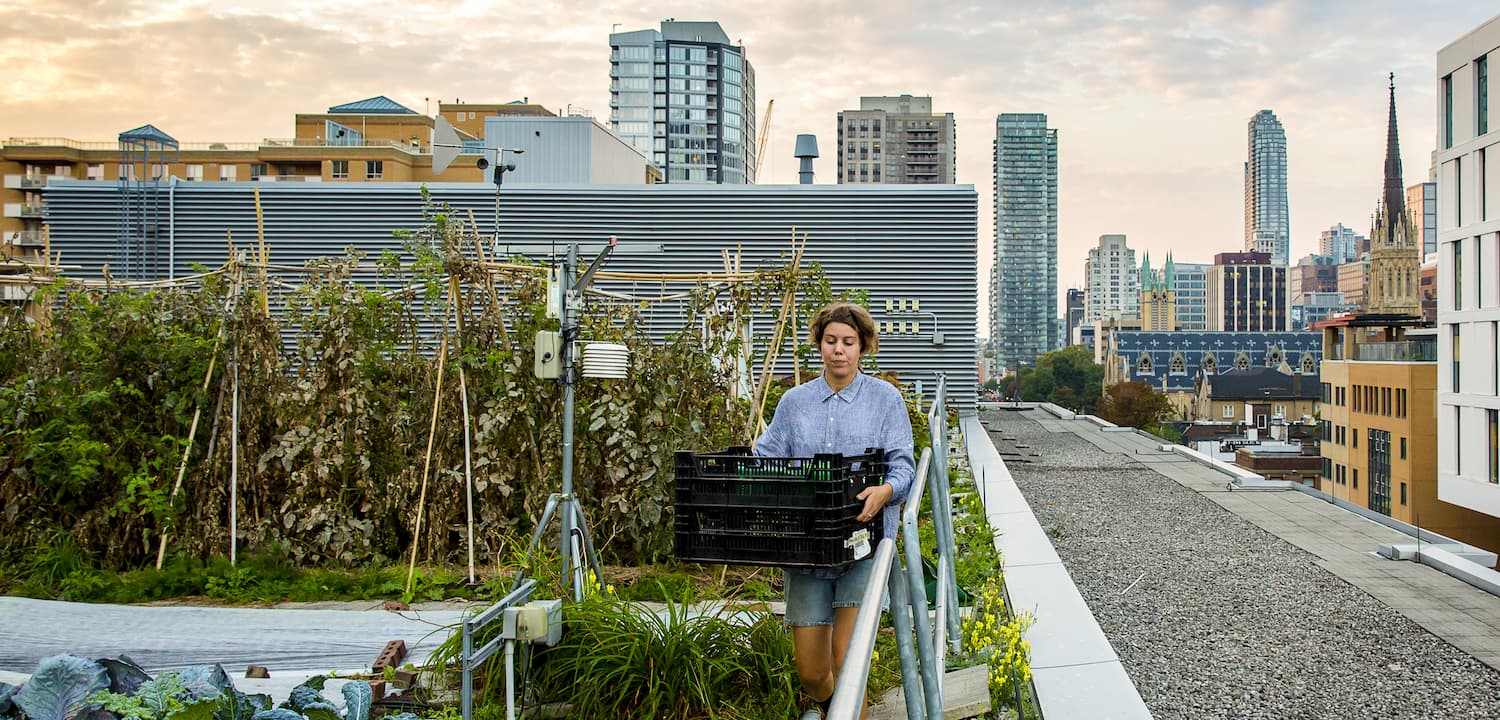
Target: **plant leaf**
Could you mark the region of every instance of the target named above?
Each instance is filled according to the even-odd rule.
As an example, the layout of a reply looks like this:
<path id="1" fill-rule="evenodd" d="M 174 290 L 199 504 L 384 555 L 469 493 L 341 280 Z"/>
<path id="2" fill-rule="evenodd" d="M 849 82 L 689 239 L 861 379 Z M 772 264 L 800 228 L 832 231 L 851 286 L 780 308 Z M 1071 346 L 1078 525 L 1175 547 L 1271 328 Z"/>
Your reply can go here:
<path id="1" fill-rule="evenodd" d="M 291 689 L 287 700 L 280 707 L 304 713 L 307 706 L 326 702 L 319 690 L 308 685 L 304 684 Z"/>
<path id="2" fill-rule="evenodd" d="M 370 709 L 373 701 L 373 692 L 368 682 L 361 680 L 355 680 L 342 685 L 341 692 L 345 700 L 345 720 L 369 720 Z"/>
<path id="3" fill-rule="evenodd" d="M 179 677 L 185 690 L 194 698 L 202 700 L 217 699 L 223 695 L 233 693 L 233 686 L 227 674 L 220 664 L 191 666 L 179 672 Z"/>
<path id="4" fill-rule="evenodd" d="M 31 678 L 14 695 L 13 702 L 31 720 L 72 720 L 86 707 L 86 698 L 95 691 L 109 688 L 109 677 L 104 667 L 90 660 L 70 655 L 58 655 L 44 658 Z"/>
<path id="5" fill-rule="evenodd" d="M 326 702 L 310 703 L 301 708 L 302 714 L 309 720 L 342 720 L 337 709 L 332 703 Z"/>
<path id="6" fill-rule="evenodd" d="M 218 695 L 211 698 L 198 699 L 169 714 L 165 720 L 212 720 L 214 712 L 219 706 Z"/>
<path id="7" fill-rule="evenodd" d="M 156 678 L 140 684 L 132 698 L 148 710 L 150 717 L 159 719 L 165 717 L 177 707 L 181 706 L 178 696 L 186 693 L 181 680 L 175 672 L 164 672 Z"/>
<path id="8" fill-rule="evenodd" d="M 252 716 L 252 720 L 307 720 L 302 715 L 289 709 L 280 708 L 259 711 Z"/>
<path id="9" fill-rule="evenodd" d="M 132 695 L 141 684 L 151 679 L 150 675 L 130 658 L 122 654 L 118 659 L 103 658 L 95 661 L 104 667 L 109 677 L 110 684 L 108 689 L 112 692 L 124 695 Z"/>

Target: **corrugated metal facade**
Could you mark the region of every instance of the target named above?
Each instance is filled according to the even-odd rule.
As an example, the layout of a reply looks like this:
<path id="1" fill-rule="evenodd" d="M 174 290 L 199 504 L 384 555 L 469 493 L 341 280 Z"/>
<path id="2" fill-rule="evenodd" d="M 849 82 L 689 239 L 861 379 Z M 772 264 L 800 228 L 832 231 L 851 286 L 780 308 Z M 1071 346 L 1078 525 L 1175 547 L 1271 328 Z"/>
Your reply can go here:
<path id="1" fill-rule="evenodd" d="M 721 250 L 741 251 L 745 269 L 790 256 L 792 228 L 809 235 L 804 261 L 822 263 L 836 291 L 850 286 L 867 290 L 877 322 L 902 324 L 905 334 L 882 334 L 878 365 L 931 392 L 936 372 L 947 373 L 951 406 L 972 409 L 976 389 L 977 257 L 977 195 L 969 185 L 785 185 L 532 186 L 504 187 L 500 203 L 501 239 L 526 246 L 579 242 L 595 246 L 613 234 L 621 244 L 608 269 L 643 272 L 717 272 L 723 269 Z M 422 202 L 418 184 L 260 184 L 266 232 L 275 264 L 299 264 L 314 258 L 342 255 L 351 245 L 372 257 L 401 247 L 391 232 L 421 226 Z M 256 236 L 253 183 L 178 183 L 168 189 L 160 269 L 152 277 L 188 274 L 195 264 L 215 268 L 226 260 L 226 229 L 242 244 Z M 113 183 L 59 182 L 49 187 L 48 212 L 54 250 L 61 251 L 64 264 L 83 266 L 82 277 L 102 277 L 102 265 L 117 263 L 118 189 Z M 472 210 L 484 235 L 490 232 L 494 216 L 494 187 L 477 184 L 429 184 L 432 199 L 463 213 Z M 681 326 L 676 313 L 657 313 L 657 336 Z M 774 310 L 755 320 L 755 333 L 768 336 L 776 320 Z M 933 343 L 934 319 L 945 343 Z M 897 302 L 897 312 L 886 313 L 886 300 Z M 637 288 L 646 295 L 659 288 Z"/>

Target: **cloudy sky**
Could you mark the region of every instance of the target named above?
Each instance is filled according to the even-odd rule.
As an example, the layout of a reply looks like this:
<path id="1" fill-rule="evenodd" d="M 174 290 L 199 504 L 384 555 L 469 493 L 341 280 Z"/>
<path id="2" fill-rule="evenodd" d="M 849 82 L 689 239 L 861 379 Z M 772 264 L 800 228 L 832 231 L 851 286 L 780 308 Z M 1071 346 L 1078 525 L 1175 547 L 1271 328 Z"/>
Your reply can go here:
<path id="1" fill-rule="evenodd" d="M 981 278 L 987 276 L 992 245 L 991 141 L 998 112 L 1043 112 L 1060 134 L 1060 285 L 1079 286 L 1086 252 L 1102 233 L 1126 233 L 1133 247 L 1194 262 L 1242 246 L 1242 177 L 1248 119 L 1262 107 L 1274 110 L 1287 129 L 1293 258 L 1315 250 L 1318 232 L 1340 221 L 1366 234 L 1381 185 L 1387 72 L 1395 72 L 1406 182 L 1427 179 L 1435 133 L 1435 52 L 1500 12 L 1492 3 L 1469 0 L 1227 0 L 1011 1 L 765 0 L 722 4 L 555 0 L 422 2 L 404 1 L 0 0 L 0 62 L 13 70 L 0 77 L 0 136 L 56 136 L 98 141 L 150 121 L 185 142 L 240 141 L 292 135 L 292 115 L 383 93 L 421 112 L 443 100 L 494 102 L 526 97 L 557 110 L 584 108 L 607 120 L 609 32 L 656 27 L 663 18 L 718 21 L 756 65 L 758 101 L 776 100 L 763 181 L 796 182 L 793 136 L 810 131 L 821 138 L 820 178 L 833 181 L 836 112 L 857 106 L 860 95 L 929 94 L 938 110 L 954 112 L 958 129 L 958 179 L 980 191 Z"/>

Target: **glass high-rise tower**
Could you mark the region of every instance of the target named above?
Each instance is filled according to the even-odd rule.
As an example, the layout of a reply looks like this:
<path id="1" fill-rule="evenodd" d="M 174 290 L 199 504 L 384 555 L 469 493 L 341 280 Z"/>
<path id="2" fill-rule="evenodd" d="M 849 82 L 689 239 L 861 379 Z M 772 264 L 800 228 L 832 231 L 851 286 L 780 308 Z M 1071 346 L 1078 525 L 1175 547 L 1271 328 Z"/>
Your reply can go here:
<path id="1" fill-rule="evenodd" d="M 1000 364 L 1008 371 L 1035 364 L 1037 357 L 1056 348 L 1059 344 L 1057 264 L 1058 175 L 1057 171 L 1058 131 L 1048 127 L 1045 113 L 1004 113 L 997 117 L 994 153 L 995 251 L 991 313 L 991 334 Z"/>
<path id="2" fill-rule="evenodd" d="M 663 20 L 660 30 L 643 30 L 611 34 L 610 128 L 656 162 L 668 183 L 754 183 L 756 124 L 753 69 L 742 47 L 733 44 L 717 22 L 680 22 Z"/>
<path id="3" fill-rule="evenodd" d="M 1249 120 L 1247 159 L 1244 168 L 1245 251 L 1269 253 L 1272 265 L 1287 265 L 1289 256 L 1289 216 L 1287 182 L 1287 148 L 1284 128 L 1273 112 L 1269 109 L 1260 111 Z"/>

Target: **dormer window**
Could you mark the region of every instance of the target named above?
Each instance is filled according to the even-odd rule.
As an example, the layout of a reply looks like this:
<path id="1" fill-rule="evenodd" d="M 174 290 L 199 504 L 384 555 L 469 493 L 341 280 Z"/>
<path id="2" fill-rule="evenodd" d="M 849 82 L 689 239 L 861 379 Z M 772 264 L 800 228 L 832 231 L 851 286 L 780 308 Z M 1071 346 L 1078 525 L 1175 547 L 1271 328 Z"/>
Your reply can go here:
<path id="1" fill-rule="evenodd" d="M 1170 373 L 1174 375 L 1187 375 L 1187 368 L 1185 359 L 1181 353 L 1174 353 L 1170 363 Z"/>
<path id="2" fill-rule="evenodd" d="M 1149 355 L 1144 353 L 1138 358 L 1137 367 L 1138 373 L 1144 375 L 1154 375 L 1153 364 Z"/>
<path id="3" fill-rule="evenodd" d="M 1251 360 L 1247 353 L 1243 352 L 1239 353 L 1234 362 L 1234 367 L 1239 370 L 1248 370 L 1252 365 Z"/>

